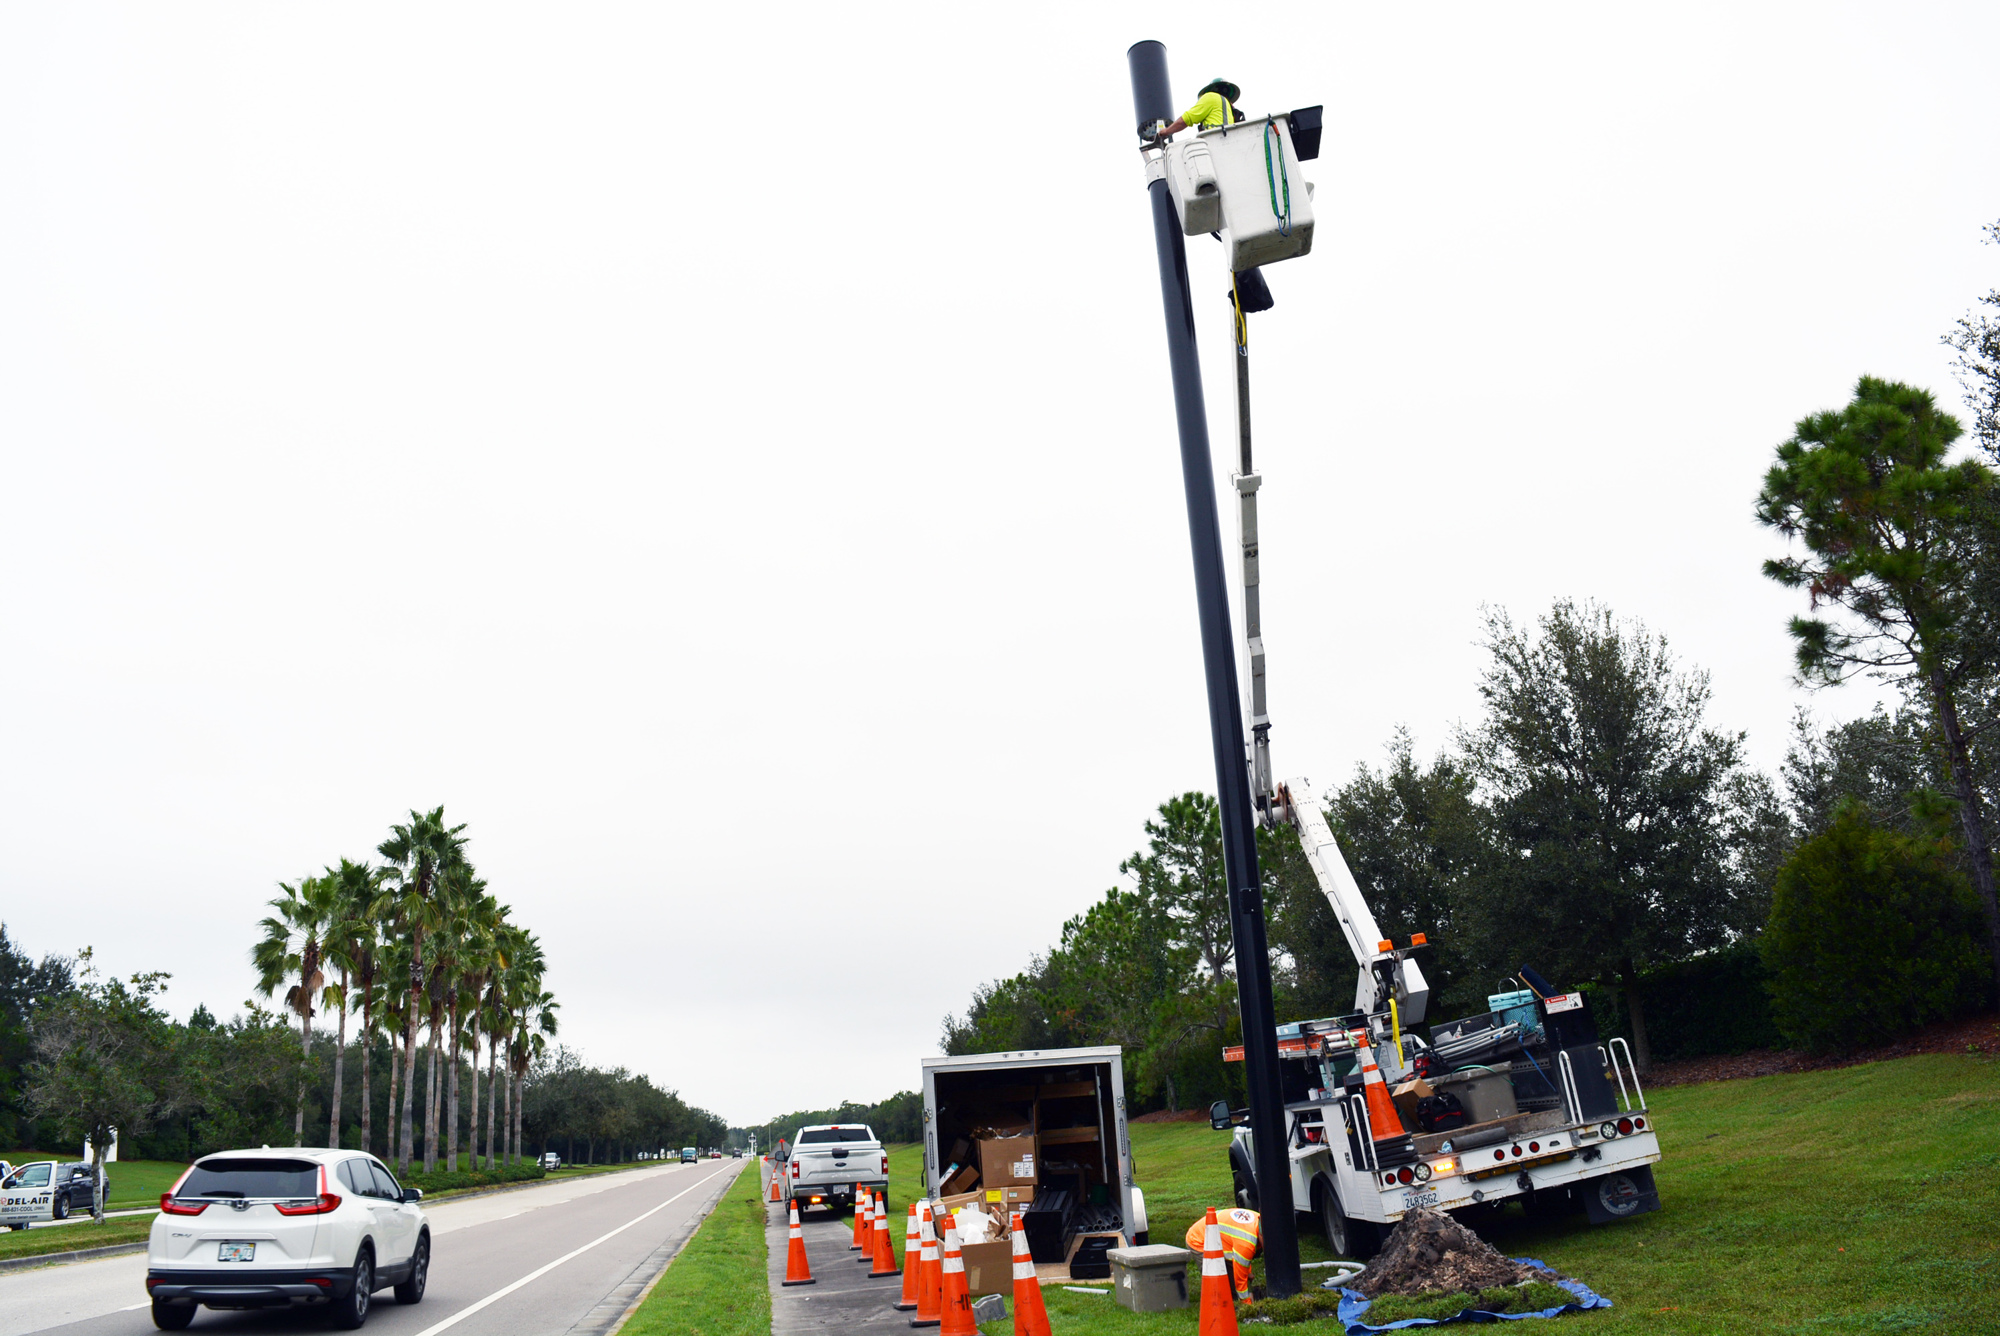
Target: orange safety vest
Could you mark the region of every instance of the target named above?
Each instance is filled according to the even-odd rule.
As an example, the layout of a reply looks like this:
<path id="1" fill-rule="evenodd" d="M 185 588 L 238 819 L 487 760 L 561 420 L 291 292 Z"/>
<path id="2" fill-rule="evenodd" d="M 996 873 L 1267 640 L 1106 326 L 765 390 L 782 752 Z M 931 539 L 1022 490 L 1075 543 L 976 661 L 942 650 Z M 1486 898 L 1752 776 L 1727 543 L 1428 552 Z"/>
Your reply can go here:
<path id="1" fill-rule="evenodd" d="M 1251 1261 L 1258 1255 L 1261 1247 L 1261 1226 L 1259 1213 L 1239 1206 L 1217 1212 L 1223 1251 L 1232 1268 L 1238 1272 L 1237 1287 L 1240 1291 L 1248 1286 Z M 1199 1255 L 1205 1247 L 1205 1220 L 1197 1220 L 1187 1231 L 1186 1240 L 1188 1248 Z"/>

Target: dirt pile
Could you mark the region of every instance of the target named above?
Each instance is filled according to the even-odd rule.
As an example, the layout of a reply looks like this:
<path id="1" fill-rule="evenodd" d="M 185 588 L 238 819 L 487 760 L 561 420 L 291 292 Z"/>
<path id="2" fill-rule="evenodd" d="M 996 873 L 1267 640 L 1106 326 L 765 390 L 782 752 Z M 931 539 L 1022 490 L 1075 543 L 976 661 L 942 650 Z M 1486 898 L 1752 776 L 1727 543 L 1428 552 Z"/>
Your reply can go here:
<path id="1" fill-rule="evenodd" d="M 1405 1214 L 1373 1261 L 1348 1285 L 1371 1299 L 1384 1294 L 1413 1295 L 1441 1292 L 1477 1291 L 1535 1280 L 1554 1280 L 1552 1272 L 1519 1265 L 1502 1255 L 1446 1213 L 1420 1207 Z"/>

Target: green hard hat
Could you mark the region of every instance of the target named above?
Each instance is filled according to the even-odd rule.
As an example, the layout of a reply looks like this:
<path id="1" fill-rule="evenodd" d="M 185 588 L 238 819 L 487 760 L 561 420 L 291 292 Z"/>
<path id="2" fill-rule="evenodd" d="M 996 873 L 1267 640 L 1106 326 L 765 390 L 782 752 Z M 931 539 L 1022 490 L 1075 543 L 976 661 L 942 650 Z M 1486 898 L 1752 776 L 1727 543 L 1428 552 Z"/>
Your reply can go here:
<path id="1" fill-rule="evenodd" d="M 1219 92 L 1232 105 L 1240 99 L 1240 90 L 1236 84 L 1225 79 L 1219 77 L 1213 79 L 1199 90 L 1197 97 L 1212 91 Z"/>

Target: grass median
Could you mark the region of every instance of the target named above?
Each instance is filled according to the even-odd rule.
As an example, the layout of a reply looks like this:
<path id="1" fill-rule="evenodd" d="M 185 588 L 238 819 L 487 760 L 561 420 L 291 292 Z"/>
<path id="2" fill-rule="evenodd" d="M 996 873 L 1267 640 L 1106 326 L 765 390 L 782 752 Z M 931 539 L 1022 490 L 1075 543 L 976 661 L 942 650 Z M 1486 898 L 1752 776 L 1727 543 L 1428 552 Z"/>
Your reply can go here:
<path id="1" fill-rule="evenodd" d="M 102 1225 L 87 1223 L 51 1228 L 45 1224 L 33 1226 L 26 1230 L 0 1230 L 0 1260 L 59 1253 L 130 1243 L 144 1243 L 148 1237 L 154 1214 L 111 1219 Z"/>
<path id="2" fill-rule="evenodd" d="M 765 1216 L 756 1164 L 752 1161 L 736 1179 L 673 1260 L 619 1336 L 770 1336 L 772 1318 L 766 1271 Z"/>

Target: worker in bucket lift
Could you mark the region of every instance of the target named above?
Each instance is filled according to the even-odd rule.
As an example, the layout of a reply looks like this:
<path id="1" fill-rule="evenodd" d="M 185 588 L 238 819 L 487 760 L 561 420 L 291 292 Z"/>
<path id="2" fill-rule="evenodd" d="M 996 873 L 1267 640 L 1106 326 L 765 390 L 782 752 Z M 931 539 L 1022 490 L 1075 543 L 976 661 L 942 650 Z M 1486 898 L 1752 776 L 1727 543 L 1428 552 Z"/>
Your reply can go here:
<path id="1" fill-rule="evenodd" d="M 1240 97 L 1240 89 L 1233 83 L 1221 78 L 1212 80 L 1200 90 L 1196 102 L 1184 112 L 1161 133 L 1160 138 L 1165 139 L 1189 127 L 1206 128 L 1230 125 L 1241 119 L 1234 106 Z"/>

